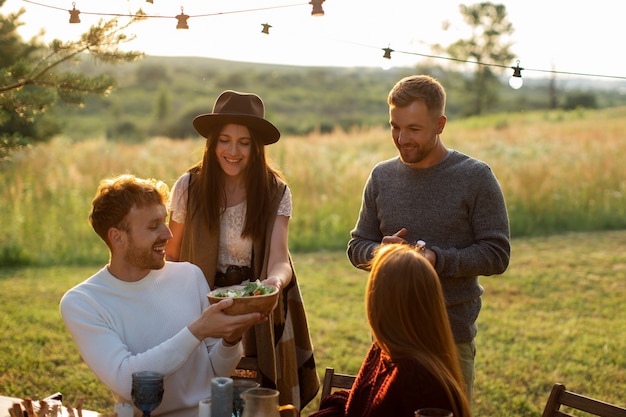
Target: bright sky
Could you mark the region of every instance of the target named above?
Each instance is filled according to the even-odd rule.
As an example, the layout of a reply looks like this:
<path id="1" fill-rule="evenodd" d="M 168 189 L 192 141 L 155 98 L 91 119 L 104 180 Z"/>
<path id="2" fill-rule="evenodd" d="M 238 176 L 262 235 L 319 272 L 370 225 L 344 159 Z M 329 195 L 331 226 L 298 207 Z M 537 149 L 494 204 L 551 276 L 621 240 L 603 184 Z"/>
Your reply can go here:
<path id="1" fill-rule="evenodd" d="M 101 14 L 131 14 L 141 7 L 149 16 L 162 16 L 131 25 L 128 32 L 138 37 L 125 48 L 146 52 L 150 55 L 177 56 L 200 56 L 239 61 L 313 66 L 402 66 L 413 65 L 430 59 L 419 55 L 442 55 L 433 52 L 429 46 L 436 43 L 447 45 L 469 35 L 469 27 L 461 19 L 458 0 L 379 0 L 327 0 L 322 4 L 326 14 L 320 18 L 311 16 L 312 7 L 307 0 L 258 0 L 186 1 L 155 0 L 151 3 L 138 0 L 31 0 L 7 0 L 0 12 L 5 14 L 23 7 L 28 11 L 21 18 L 25 24 L 19 31 L 27 39 L 45 26 L 46 38 L 75 39 L 99 19 L 112 17 Z M 520 61 L 520 66 L 529 70 L 523 73 L 523 77 L 547 77 L 546 71 L 568 72 L 626 77 L 626 61 L 621 44 L 626 37 L 621 0 L 599 0 L 583 3 L 567 0 L 503 0 L 493 2 L 504 4 L 514 29 L 512 50 Z M 182 14 L 180 8 L 188 16 L 188 30 L 176 29 L 176 15 Z M 80 11 L 81 24 L 69 24 L 69 11 L 73 6 Z M 382 59 L 383 51 L 387 46 L 394 50 L 391 60 Z M 269 35 L 261 33 L 263 23 L 271 24 Z M 443 22 L 450 22 L 448 31 L 443 29 Z M 506 62 L 501 65 L 514 66 L 517 62 Z M 450 61 L 435 60 L 443 65 Z M 464 3 L 475 4 L 478 0 Z M 559 75 L 563 79 L 571 76 Z"/>

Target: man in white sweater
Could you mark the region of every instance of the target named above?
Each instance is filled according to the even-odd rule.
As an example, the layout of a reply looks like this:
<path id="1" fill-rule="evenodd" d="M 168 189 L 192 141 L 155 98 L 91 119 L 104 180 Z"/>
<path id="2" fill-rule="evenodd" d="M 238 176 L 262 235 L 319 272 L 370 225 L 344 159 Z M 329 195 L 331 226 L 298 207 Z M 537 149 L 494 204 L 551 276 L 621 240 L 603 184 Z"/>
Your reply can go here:
<path id="1" fill-rule="evenodd" d="M 137 371 L 156 371 L 164 374 L 164 395 L 160 406 L 152 412 L 152 416 L 197 417 L 199 400 L 211 396 L 211 381 L 214 377 L 231 375 L 242 355 L 241 337 L 248 328 L 267 319 L 258 313 L 235 316 L 227 315 L 221 311 L 233 303 L 231 298 L 210 306 L 205 295 L 210 289 L 199 267 L 186 262 L 175 263 L 165 262 L 165 244 L 172 236 L 166 222 L 167 185 L 151 180 L 143 180 L 130 175 L 102 181 L 93 201 L 93 207 L 89 217 L 93 227 L 110 249 L 110 262 L 93 276 L 68 291 L 60 301 L 60 311 L 84 361 L 103 383 L 110 387 L 118 404 L 131 403 L 131 374 Z"/>

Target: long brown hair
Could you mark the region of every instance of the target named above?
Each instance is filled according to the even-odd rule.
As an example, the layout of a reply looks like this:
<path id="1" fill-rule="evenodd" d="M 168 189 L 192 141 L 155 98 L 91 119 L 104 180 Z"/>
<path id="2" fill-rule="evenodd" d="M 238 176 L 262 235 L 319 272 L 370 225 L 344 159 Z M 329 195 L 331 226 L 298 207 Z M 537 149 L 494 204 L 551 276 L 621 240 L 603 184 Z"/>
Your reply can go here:
<path id="1" fill-rule="evenodd" d="M 417 360 L 442 384 L 453 407 L 454 416 L 465 417 L 471 416 L 470 404 L 467 398 L 455 343 L 451 331 L 440 282 L 436 272 L 429 262 L 412 247 L 405 244 L 388 244 L 380 246 L 372 260 L 366 295 L 366 309 L 370 327 L 378 345 L 392 360 L 409 357 Z"/>
<path id="2" fill-rule="evenodd" d="M 270 212 L 270 203 L 277 190 L 277 179 L 285 180 L 279 170 L 270 166 L 266 158 L 264 146 L 258 137 L 258 133 L 249 127 L 252 145 L 250 159 L 245 172 L 245 182 L 247 201 L 246 219 L 242 237 L 249 237 L 256 239 L 263 237 L 267 223 L 276 213 Z M 191 199 L 193 206 L 188 208 L 195 215 L 203 215 L 211 232 L 219 230 L 220 217 L 225 209 L 226 196 L 224 185 L 224 174 L 217 159 L 215 150 L 218 138 L 223 126 L 221 125 L 215 127 L 207 139 L 202 160 L 190 168 L 189 172 L 198 176 L 195 186 L 188 191 L 197 194 L 198 198 Z"/>

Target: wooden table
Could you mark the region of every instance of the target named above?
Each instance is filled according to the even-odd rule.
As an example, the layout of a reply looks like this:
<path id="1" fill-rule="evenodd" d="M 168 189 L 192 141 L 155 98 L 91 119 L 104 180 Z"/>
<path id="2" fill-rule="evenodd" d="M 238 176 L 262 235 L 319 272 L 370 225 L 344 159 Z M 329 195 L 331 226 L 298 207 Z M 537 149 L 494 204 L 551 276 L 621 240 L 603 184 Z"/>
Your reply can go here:
<path id="1" fill-rule="evenodd" d="M 8 410 L 12 407 L 15 402 L 21 404 L 22 399 L 14 397 L 0 396 L 0 417 L 10 417 L 10 414 Z M 98 417 L 99 413 L 95 411 L 87 410 L 83 409 L 82 412 L 83 417 Z M 68 410 L 64 407 L 62 407 L 62 414 L 58 417 L 69 417 Z"/>

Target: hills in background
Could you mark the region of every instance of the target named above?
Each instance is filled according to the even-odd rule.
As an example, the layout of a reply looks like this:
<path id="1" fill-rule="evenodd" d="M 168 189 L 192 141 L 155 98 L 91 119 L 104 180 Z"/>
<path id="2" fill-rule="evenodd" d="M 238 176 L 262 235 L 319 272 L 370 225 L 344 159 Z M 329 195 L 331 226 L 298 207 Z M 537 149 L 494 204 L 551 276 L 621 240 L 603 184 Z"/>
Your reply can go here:
<path id="1" fill-rule="evenodd" d="M 258 93 L 266 103 L 266 117 L 278 126 L 283 134 L 302 135 L 315 131 L 328 132 L 338 128 L 345 130 L 388 125 L 387 94 L 396 81 L 405 76 L 417 73 L 425 73 L 437 77 L 446 87 L 448 95 L 447 115 L 452 119 L 472 115 L 471 75 L 437 66 L 383 69 L 370 67 L 310 67 L 238 62 L 196 57 L 166 57 L 148 56 L 139 61 L 121 65 L 102 65 L 83 57 L 74 70 L 92 75 L 107 74 L 117 79 L 118 87 L 107 97 L 90 97 L 83 108 L 65 106 L 55 110 L 54 116 L 64 121 L 67 136 L 74 140 L 104 136 L 111 140 L 140 141 L 152 136 L 183 138 L 196 136 L 190 121 L 198 114 L 210 112 L 217 96 L 226 89 Z M 573 108 L 577 106 L 602 108 L 626 104 L 626 81 L 619 82 L 580 77 L 535 78 L 525 77 L 525 84 L 519 91 L 509 88 L 507 82 L 509 75 L 505 70 L 501 76 L 502 85 L 490 93 L 488 113 L 527 111 L 550 107 Z"/>

